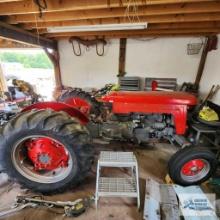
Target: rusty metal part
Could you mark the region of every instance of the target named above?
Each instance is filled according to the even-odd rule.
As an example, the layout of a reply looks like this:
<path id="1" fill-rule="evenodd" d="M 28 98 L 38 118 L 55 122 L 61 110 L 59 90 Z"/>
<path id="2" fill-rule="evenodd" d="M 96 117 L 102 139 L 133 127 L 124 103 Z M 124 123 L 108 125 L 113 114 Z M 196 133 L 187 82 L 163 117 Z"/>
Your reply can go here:
<path id="1" fill-rule="evenodd" d="M 85 48 L 89 48 L 90 46 L 94 46 L 95 44 L 96 48 L 96 52 L 98 56 L 103 56 L 105 51 L 104 48 L 104 47 L 107 43 L 106 40 L 102 39 L 85 40 L 78 37 L 71 37 L 69 40 L 69 41 L 72 45 L 74 54 L 77 56 L 81 56 L 82 54 L 81 48 L 81 44 L 85 46 L 87 47 Z M 78 44 L 78 53 L 77 53 L 73 43 L 75 40 Z M 99 51 L 98 49 L 98 45 L 101 44 L 102 44 L 103 48 L 102 46 L 102 51 Z"/>
<path id="2" fill-rule="evenodd" d="M 20 205 L 16 204 L 12 207 L 10 209 L 6 210 L 0 212 L 0 218 L 5 217 L 3 216 L 8 216 L 12 214 L 20 211 L 24 209 L 29 207 L 30 208 L 35 208 L 37 205 L 33 203 L 28 203 Z"/>

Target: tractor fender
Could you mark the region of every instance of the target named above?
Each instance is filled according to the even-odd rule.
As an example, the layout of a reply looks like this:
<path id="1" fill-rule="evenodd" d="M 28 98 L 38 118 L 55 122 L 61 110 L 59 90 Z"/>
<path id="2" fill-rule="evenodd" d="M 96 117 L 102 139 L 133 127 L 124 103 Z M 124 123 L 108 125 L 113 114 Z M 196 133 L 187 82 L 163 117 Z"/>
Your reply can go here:
<path id="1" fill-rule="evenodd" d="M 22 112 L 31 111 L 29 110 L 36 109 L 51 109 L 58 112 L 60 111 L 64 111 L 65 112 L 72 117 L 78 119 L 79 121 L 82 125 L 86 125 L 89 121 L 89 120 L 87 117 L 87 116 L 77 109 L 72 107 L 72 106 L 65 103 L 59 102 L 39 102 L 34 104 L 33 104 L 26 107 L 22 109 Z"/>

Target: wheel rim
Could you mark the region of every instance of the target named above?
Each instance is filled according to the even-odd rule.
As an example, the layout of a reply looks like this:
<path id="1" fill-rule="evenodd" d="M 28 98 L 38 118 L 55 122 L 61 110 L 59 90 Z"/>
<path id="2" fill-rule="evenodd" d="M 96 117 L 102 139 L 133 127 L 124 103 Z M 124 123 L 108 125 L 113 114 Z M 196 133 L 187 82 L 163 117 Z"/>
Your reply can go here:
<path id="1" fill-rule="evenodd" d="M 191 182 L 195 182 L 200 180 L 204 178 L 209 173 L 210 169 L 210 164 L 207 160 L 203 159 L 194 159 L 189 161 L 184 164 L 181 170 L 181 176 L 184 181 Z"/>
<path id="2" fill-rule="evenodd" d="M 71 173 L 73 166 L 73 159 L 71 155 L 64 145 L 51 137 L 39 135 L 34 135 L 32 136 L 28 136 L 20 140 L 14 144 L 11 156 L 12 161 L 15 168 L 21 175 L 30 180 L 35 182 L 42 183 L 55 183 L 60 181 L 64 179 Z M 47 138 L 59 145 L 63 146 L 67 155 L 68 155 L 68 159 L 67 166 L 63 167 L 58 167 L 52 170 L 37 170 L 36 171 L 35 166 L 29 157 L 27 151 L 27 142 L 39 139 L 41 138 Z M 40 159 L 42 159 L 42 161 L 45 160 L 45 157 Z"/>

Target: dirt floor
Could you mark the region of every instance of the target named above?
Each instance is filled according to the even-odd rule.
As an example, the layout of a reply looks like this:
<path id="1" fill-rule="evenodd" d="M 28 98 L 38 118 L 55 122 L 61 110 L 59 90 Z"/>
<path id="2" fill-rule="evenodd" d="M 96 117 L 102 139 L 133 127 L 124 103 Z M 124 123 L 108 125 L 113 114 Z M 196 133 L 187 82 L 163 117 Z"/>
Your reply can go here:
<path id="1" fill-rule="evenodd" d="M 97 159 L 101 150 L 126 151 L 133 151 L 137 157 L 139 167 L 139 171 L 142 208 L 143 211 L 143 204 L 145 193 L 145 179 L 149 176 L 160 182 L 163 182 L 166 175 L 167 162 L 172 154 L 176 151 L 176 147 L 166 143 L 156 143 L 149 146 L 145 146 L 141 147 L 126 143 L 120 143 L 116 142 L 111 144 L 95 143 L 96 155 Z M 138 212 L 135 199 L 115 198 L 100 198 L 99 205 L 97 211 L 94 205 L 83 214 L 75 219 L 84 220 L 88 219 L 93 220 L 141 220 L 143 215 L 142 211 Z M 44 196 L 45 199 L 54 201 L 58 200 L 61 201 L 73 200 L 95 194 L 96 172 L 96 164 L 94 164 L 92 171 L 88 177 L 76 188 L 63 193 L 52 196 Z M 17 213 L 9 217 L 0 219 L 15 220 L 47 220 L 54 219 L 54 220 L 69 219 L 58 213 L 62 210 L 51 211 L 53 210 L 39 208 L 33 209 L 28 208 Z M 5 181 L 7 182 L 0 187 L 0 209 L 4 209 L 12 204 L 17 195 L 30 194 L 35 194 L 29 190 L 23 189 L 18 184 Z M 113 170 L 108 168 L 103 171 L 102 175 L 106 176 L 119 175 L 128 175 L 128 171 L 125 169 Z"/>

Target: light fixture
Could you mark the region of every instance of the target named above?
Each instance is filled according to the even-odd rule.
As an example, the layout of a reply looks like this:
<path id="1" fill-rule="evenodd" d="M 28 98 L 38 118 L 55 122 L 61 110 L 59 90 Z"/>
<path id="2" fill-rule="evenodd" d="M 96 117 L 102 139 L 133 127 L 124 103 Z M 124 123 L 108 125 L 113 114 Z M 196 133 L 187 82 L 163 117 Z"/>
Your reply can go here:
<path id="1" fill-rule="evenodd" d="M 124 30 L 137 30 L 146 29 L 148 24 L 145 22 L 143 23 L 130 23 L 112 24 L 94 25 L 76 26 L 64 26 L 52 27 L 48 27 L 47 30 L 50 33 L 54 33 L 71 32 L 84 32 L 101 31 L 105 31 Z"/>

